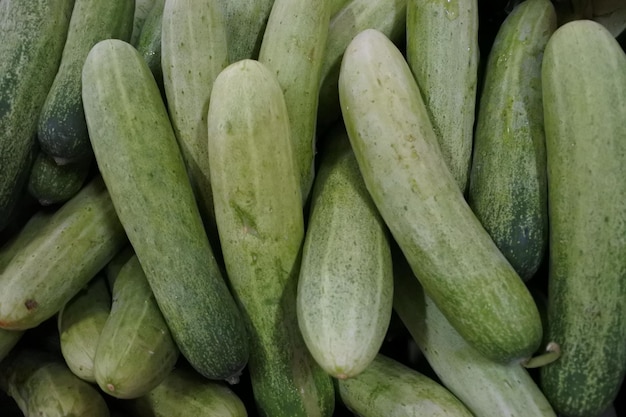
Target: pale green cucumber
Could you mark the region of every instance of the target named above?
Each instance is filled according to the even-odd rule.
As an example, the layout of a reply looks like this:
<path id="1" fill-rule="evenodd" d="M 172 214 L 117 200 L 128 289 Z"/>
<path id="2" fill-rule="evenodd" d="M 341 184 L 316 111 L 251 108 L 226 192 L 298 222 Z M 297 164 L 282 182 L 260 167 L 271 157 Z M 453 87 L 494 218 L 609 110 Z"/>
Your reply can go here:
<path id="1" fill-rule="evenodd" d="M 146 62 L 152 73 L 163 96 L 164 95 L 163 76 L 162 72 L 161 59 L 162 19 L 165 0 L 155 0 L 154 4 L 147 17 L 136 45 L 136 48 Z"/>
<path id="2" fill-rule="evenodd" d="M 292 149 L 298 171 L 303 204 L 307 202 L 315 175 L 316 120 L 322 64 L 324 59 L 330 20 L 330 0 L 322 0 L 311 2 L 307 0 L 275 0 L 265 29 L 258 60 L 274 72 L 282 89 L 289 115 Z"/>
<path id="3" fill-rule="evenodd" d="M 451 393 L 444 387 L 435 381 L 389 357 L 379 354 L 365 370 L 359 375 L 349 379 L 336 381 L 337 392 L 342 402 L 354 413 L 362 417 L 410 417 L 415 416 L 448 417 L 456 416 L 471 417 L 472 413 Z"/>
<path id="4" fill-rule="evenodd" d="M 226 38 L 226 28 L 221 5 L 218 0 L 166 0 L 163 12 L 161 50 L 164 87 L 171 122 L 183 156 L 202 216 L 210 238 L 217 235 L 212 198 L 209 167 L 207 128 L 206 119 L 212 85 L 219 72 L 228 65 L 228 50 Z M 215 238 L 215 245 L 219 243 Z"/>
<path id="5" fill-rule="evenodd" d="M 600 24 L 590 21 L 575 21 L 558 28 L 546 46 L 542 70 L 548 176 L 549 217 L 550 221 L 548 311 L 547 337 L 561 346 L 561 358 L 541 369 L 541 387 L 557 412 L 570 417 L 598 415 L 615 399 L 626 372 L 626 285 L 626 184 L 623 180 L 626 172 L 626 55 L 611 34 Z"/>
<path id="6" fill-rule="evenodd" d="M 351 41 L 357 34 L 366 29 L 372 28 L 380 31 L 395 42 L 400 42 L 406 35 L 407 0 L 374 1 L 370 0 L 350 0 L 337 12 L 333 15 L 330 21 L 324 60 L 322 68 L 317 117 L 318 131 L 321 133 L 328 128 L 341 117 L 341 111 L 338 92 L 338 82 L 341 63 L 344 52 Z"/>
<path id="7" fill-rule="evenodd" d="M 66 303 L 59 313 L 57 319 L 61 351 L 64 359 L 70 370 L 80 378 L 89 382 L 95 382 L 94 367 L 94 360 L 100 336 L 110 313 L 111 305 L 111 295 L 104 274 L 98 274 L 85 288 Z"/>
<path id="8" fill-rule="evenodd" d="M 298 174 L 292 154 L 288 115 L 282 91 L 273 72 L 257 60 L 241 60 L 222 71 L 214 83 L 207 117 L 210 166 L 217 225 L 229 281 L 246 320 L 251 344 L 249 370 L 255 401 L 262 416 L 331 416 L 334 405 L 334 395 L 331 379 L 311 357 L 299 331 L 296 314 L 297 283 L 304 235 L 304 221 Z"/>
<path id="9" fill-rule="evenodd" d="M 333 377 L 343 379 L 357 375 L 366 368 L 380 350 L 389 324 L 392 310 L 393 288 L 392 262 L 387 230 L 365 186 L 345 129 L 341 125 L 331 133 L 321 154 L 321 159 L 311 198 L 311 211 L 306 232 L 298 283 L 297 304 L 298 323 L 306 345 L 318 364 Z"/>
<path id="10" fill-rule="evenodd" d="M 541 67 L 544 49 L 549 38 L 556 28 L 556 15 L 552 3 L 548 0 L 526 0 L 518 5 L 503 22 L 497 34 L 486 65 L 485 79 L 479 106 L 468 197 L 468 201 L 476 216 L 504 255 L 525 282 L 533 277 L 543 260 L 548 240 L 547 179 L 541 81 Z"/>
<path id="11" fill-rule="evenodd" d="M 101 179 L 96 177 L 71 199 L 54 212 L 21 249 L 12 258 L 0 275 L 0 327 L 19 330 L 35 327 L 58 312 L 66 303 L 86 285 L 127 242 L 124 230 L 117 216 L 109 195 Z"/>
<path id="12" fill-rule="evenodd" d="M 227 386 L 219 382 L 207 380 L 194 372 L 182 367 L 177 367 L 156 387 L 147 394 L 139 398 L 130 401 L 130 409 L 135 417 L 141 417 L 247 417 L 248 413 L 242 400 Z"/>
<path id="13" fill-rule="evenodd" d="M 93 47 L 83 67 L 83 99 L 90 136 L 97 162 L 120 220 L 137 255 L 163 315 L 181 352 L 197 371 L 209 379 L 224 379 L 236 376 L 246 364 L 248 356 L 247 334 L 242 317 L 224 280 L 208 240 L 170 120 L 156 82 L 143 58 L 130 44 L 119 40 L 104 40 Z"/>
<path id="14" fill-rule="evenodd" d="M 75 162 L 62 165 L 57 164 L 54 158 L 40 151 L 35 158 L 30 173 L 27 184 L 27 189 L 30 195 L 37 200 L 40 205 L 45 206 L 64 203 L 78 193 L 85 182 L 90 172 L 91 164 L 93 157 L 91 156 Z"/>
<path id="15" fill-rule="evenodd" d="M 103 397 L 93 386 L 74 375 L 63 361 L 56 356 L 47 352 L 25 348 L 14 350 L 0 365 L 0 389 L 4 390 L 16 403 L 25 416 L 65 417 L 72 416 L 109 417 L 110 413 Z"/>
<path id="16" fill-rule="evenodd" d="M 94 368 L 95 379 L 99 387 L 106 393 L 117 398 L 136 398 L 146 394 L 162 382 L 174 367 L 179 355 L 179 351 L 154 297 L 142 268 L 136 256 L 132 256 L 117 272 L 112 269 L 110 279 L 113 283 L 112 290 L 113 300 L 110 313 L 105 322 L 95 351 Z"/>
<path id="17" fill-rule="evenodd" d="M 479 54 L 478 35 L 478 0 L 407 0 L 406 59 L 416 79 L 445 160 L 454 176 L 462 192 L 466 191 L 469 178 L 474 126 Z"/>
<path id="18" fill-rule="evenodd" d="M 0 172 L 0 230 L 4 229 L 27 181 L 36 143 L 37 119 L 56 74 L 60 62 L 70 20 L 74 0 L 38 0 L 34 1 L 14 0 L 1 0 L 0 5 L 0 64 L 0 150 L 2 170 Z"/>
<path id="19" fill-rule="evenodd" d="M 114 38 L 129 40 L 132 30 L 135 0 L 76 0 L 74 6 L 60 65 L 39 116 L 37 138 L 42 151 L 54 157 L 58 164 L 82 160 L 91 157 L 92 153 L 81 98 L 81 70 L 88 52 L 95 43 L 103 39 Z"/>
<path id="20" fill-rule="evenodd" d="M 233 63 L 243 59 L 254 59 L 258 58 L 258 54 L 267 22 L 274 0 L 220 0 L 226 24 L 227 34 L 227 41 L 229 53 L 229 62 Z"/>
<path id="21" fill-rule="evenodd" d="M 19 331 L 0 329 L 0 362 L 5 358 L 21 339 L 25 331 Z"/>
<path id="22" fill-rule="evenodd" d="M 397 253 L 394 257 L 394 308 L 442 384 L 464 403 L 467 408 L 476 416 L 487 417 L 556 417 L 555 412 L 527 370 L 521 365 L 517 363 L 506 365 L 489 360 L 468 344 L 450 324 L 430 298 L 426 295 L 401 254 Z"/>
<path id="23" fill-rule="evenodd" d="M 541 321 L 534 300 L 523 282 L 496 246 L 472 212 L 444 160 L 417 85 L 406 61 L 395 45 L 381 32 L 371 29 L 362 32 L 353 39 L 344 56 L 339 82 L 339 90 L 343 115 L 351 143 L 367 188 L 384 220 L 425 289 L 451 323 L 468 342 L 490 359 L 506 363 L 523 360 L 531 356 L 538 347 L 542 337 Z"/>
<path id="24" fill-rule="evenodd" d="M 128 41 L 134 46 L 136 46 L 140 37 L 143 27 L 150 13 L 156 2 L 156 0 L 135 0 L 135 6 L 133 18 L 133 27 L 131 35 Z"/>

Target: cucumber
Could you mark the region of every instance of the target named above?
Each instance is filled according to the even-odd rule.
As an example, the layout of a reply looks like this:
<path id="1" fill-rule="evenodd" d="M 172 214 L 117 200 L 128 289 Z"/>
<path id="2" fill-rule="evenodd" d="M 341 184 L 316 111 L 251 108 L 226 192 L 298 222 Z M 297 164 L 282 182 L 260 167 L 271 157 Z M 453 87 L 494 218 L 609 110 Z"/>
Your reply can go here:
<path id="1" fill-rule="evenodd" d="M 451 393 L 444 387 L 435 381 L 389 357 L 379 354 L 361 374 L 352 378 L 336 381 L 337 392 L 345 406 L 354 413 L 362 417 L 373 417 L 384 416 L 388 417 L 433 416 L 449 417 L 456 416 L 471 417 L 472 413 Z"/>
<path id="2" fill-rule="evenodd" d="M 89 158 L 92 154 L 81 97 L 81 72 L 86 56 L 93 45 L 100 40 L 111 38 L 129 39 L 132 31 L 135 0 L 76 0 L 74 6 L 61 62 L 39 117 L 38 132 L 38 141 L 42 151 L 51 156 L 60 164 Z"/>
<path id="3" fill-rule="evenodd" d="M 63 417 L 71 416 L 109 417 L 109 410 L 103 397 L 95 388 L 72 373 L 65 363 L 53 354 L 28 348 L 24 348 L 12 352 L 0 365 L 0 389 L 4 390 L 16 403 L 25 416 Z"/>
<path id="4" fill-rule="evenodd" d="M 557 29 L 546 46 L 542 68 L 543 98 L 546 138 L 550 230 L 548 286 L 548 337 L 561 346 L 561 358 L 541 369 L 541 387 L 557 412 L 572 417 L 598 415 L 615 399 L 626 372 L 626 288 L 624 281 L 626 249 L 626 184 L 621 180 L 626 173 L 626 125 L 623 118 L 626 113 L 626 55 L 614 38 L 602 25 L 591 21 L 573 21 Z"/>
<path id="5" fill-rule="evenodd" d="M 10 330 L 0 329 L 0 363 L 6 357 L 21 339 L 25 331 L 14 331 Z"/>
<path id="6" fill-rule="evenodd" d="M 247 417 L 247 412 L 244 404 L 237 394 L 228 387 L 222 383 L 205 379 L 196 373 L 183 367 L 177 367 L 160 384 L 144 396 L 131 400 L 129 408 L 135 417 L 212 417 L 216 416 L 225 417 Z"/>
<path id="7" fill-rule="evenodd" d="M 297 302 L 297 314 L 299 326 L 307 347 L 320 366 L 333 377 L 343 379 L 358 375 L 374 358 L 380 349 L 389 325 L 392 309 L 393 287 L 392 263 L 387 230 L 365 186 L 343 125 L 339 125 L 331 132 L 322 155 L 311 199 L 311 211 L 306 232 L 298 283 Z"/>
<path id="8" fill-rule="evenodd" d="M 542 337 L 542 328 L 538 311 L 530 292 L 473 214 L 444 160 L 417 85 L 406 61 L 395 45 L 381 32 L 369 28 L 356 36 L 347 49 L 343 59 L 339 82 L 339 91 L 343 115 L 352 146 L 367 188 L 381 215 L 427 293 L 435 302 L 450 322 L 469 343 L 490 359 L 505 363 L 525 360 L 537 349 Z"/>
<path id="9" fill-rule="evenodd" d="M 133 255 L 118 271 L 107 269 L 108 279 L 113 282 L 112 295 L 113 300 L 110 313 L 106 319 L 95 351 L 94 364 L 95 380 L 104 393 L 121 399 L 136 398 L 146 394 L 160 383 L 172 371 L 180 353 L 162 314 L 157 305 L 145 275 L 137 257 Z"/>
<path id="10" fill-rule="evenodd" d="M 133 27 L 129 42 L 136 47 L 144 25 L 150 12 L 155 4 L 157 0 L 135 0 L 135 5 L 133 17 Z"/>
<path id="11" fill-rule="evenodd" d="M 394 252 L 394 309 L 415 341 L 441 383 L 463 402 L 468 409 L 476 416 L 487 417 L 556 417 L 555 412 L 527 370 L 517 363 L 508 365 L 502 364 L 489 360 L 469 345 L 450 324 L 429 297 L 424 292 L 401 253 Z"/>
<path id="12" fill-rule="evenodd" d="M 53 213 L 45 223 L 41 225 L 24 246 L 11 259 L 0 275 L 0 286 L 3 290 L 0 294 L 0 327 L 17 330 L 23 330 L 35 327 L 58 312 L 65 304 L 86 285 L 127 242 L 126 236 L 117 216 L 109 195 L 100 177 L 95 177 L 79 193 Z M 28 223 L 22 231 L 30 229 Z"/>
<path id="13" fill-rule="evenodd" d="M 153 75 L 162 94 L 164 96 L 163 76 L 161 62 L 162 19 L 165 0 L 155 0 L 153 5 L 145 21 L 139 38 L 136 45 L 136 48 L 146 62 Z"/>
<path id="14" fill-rule="evenodd" d="M 13 258 L 17 254 L 33 240 L 38 235 L 39 231 L 49 220 L 51 216 L 50 212 L 42 210 L 37 210 L 27 221 L 22 227 L 18 229 L 14 235 L 0 247 L 0 274 L 2 274 Z"/>
<path id="15" fill-rule="evenodd" d="M 67 33 L 74 0 L 38 0 L 34 1 L 12 0 L 1 0 L 0 5 L 0 54 L 1 58 L 0 63 L 0 152 L 2 169 L 0 173 L 0 230 L 4 229 L 27 181 L 36 143 L 37 119 L 58 69 Z"/>
<path id="16" fill-rule="evenodd" d="M 83 99 L 90 137 L 98 165 L 111 196 L 115 209 L 142 266 L 160 309 L 181 352 L 197 371 L 207 378 L 216 379 L 232 378 L 240 373 L 248 359 L 247 335 L 242 316 L 224 280 L 208 240 L 175 136 L 157 85 L 147 65 L 135 48 L 120 40 L 105 40 L 96 44 L 87 57 L 83 71 Z"/>
<path id="17" fill-rule="evenodd" d="M 498 247 L 523 280 L 527 281 L 534 276 L 542 261 L 546 251 L 548 238 L 547 179 L 541 81 L 541 67 L 544 48 L 550 36 L 556 28 L 556 16 L 554 7 L 549 0 L 526 0 L 518 5 L 507 17 L 498 31 L 487 62 L 484 85 L 480 100 L 475 138 L 468 199 L 471 208 Z"/>
<path id="18" fill-rule="evenodd" d="M 66 364 L 75 375 L 88 382 L 96 382 L 94 371 L 94 361 L 99 339 L 110 312 L 111 306 L 111 296 L 104 274 L 98 274 L 85 288 L 66 303 L 59 313 L 57 319 L 61 351 Z"/>
<path id="19" fill-rule="evenodd" d="M 478 33 L 478 0 L 407 0 L 406 42 L 406 58 L 419 87 L 443 155 L 462 192 L 466 192 L 469 176 L 474 129 L 475 109 L 479 56 Z"/>
<path id="20" fill-rule="evenodd" d="M 304 222 L 298 175 L 291 147 L 288 115 L 282 91 L 273 72 L 260 62 L 253 60 L 241 60 L 223 70 L 214 82 L 207 118 L 210 166 L 217 225 L 226 269 L 232 289 L 244 314 L 250 339 L 249 371 L 256 406 L 262 416 L 331 416 L 334 405 L 334 393 L 330 377 L 321 369 L 310 355 L 299 331 L 296 313 L 297 282 L 304 234 Z"/>
<path id="21" fill-rule="evenodd" d="M 258 60 L 274 72 L 282 89 L 289 116 L 293 155 L 296 161 L 303 204 L 306 204 L 315 177 L 316 119 L 322 63 L 324 58 L 330 19 L 330 0 L 324 0 L 312 2 L 308 0 L 275 0 L 270 14 L 261 45 Z"/>
<path id="22" fill-rule="evenodd" d="M 229 62 L 233 63 L 243 59 L 257 59 L 260 47 L 267 22 L 274 0 L 220 0 L 226 23 L 227 35 L 227 41 L 229 53 Z"/>

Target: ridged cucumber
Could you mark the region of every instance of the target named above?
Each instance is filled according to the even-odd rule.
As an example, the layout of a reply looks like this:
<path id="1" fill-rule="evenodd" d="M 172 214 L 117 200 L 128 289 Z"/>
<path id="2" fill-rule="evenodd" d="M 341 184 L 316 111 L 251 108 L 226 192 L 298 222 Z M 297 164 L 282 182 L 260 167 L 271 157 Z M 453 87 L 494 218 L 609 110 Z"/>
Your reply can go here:
<path id="1" fill-rule="evenodd" d="M 542 70 L 548 176 L 549 217 L 550 221 L 548 312 L 548 338 L 561 345 L 561 358 L 541 369 L 541 386 L 556 411 L 570 417 L 599 415 L 615 398 L 626 373 L 626 211 L 626 184 L 623 180 L 626 173 L 626 55 L 611 34 L 600 24 L 590 21 L 573 21 L 558 28 L 546 46 Z"/>
<path id="2" fill-rule="evenodd" d="M 97 162 L 120 220 L 137 255 L 162 313 L 181 352 L 198 372 L 208 378 L 217 379 L 231 378 L 241 372 L 248 359 L 247 335 L 242 316 L 225 282 L 209 243 L 168 114 L 157 85 L 146 63 L 136 49 L 122 40 L 104 40 L 95 45 L 87 57 L 83 71 L 83 100 L 91 140 Z"/>
<path id="3" fill-rule="evenodd" d="M 345 379 L 359 374 L 375 357 L 382 345 L 390 320 L 392 309 L 393 287 L 392 264 L 387 229 L 367 191 L 343 125 L 339 125 L 326 140 L 326 147 L 322 149 L 320 165 L 311 197 L 311 212 L 307 227 L 298 282 L 297 313 L 300 330 L 310 352 L 323 369 L 333 377 Z"/>
<path id="4" fill-rule="evenodd" d="M 31 196 L 35 198 L 40 205 L 46 206 L 63 203 L 70 199 L 80 191 L 90 172 L 91 164 L 93 158 L 91 156 L 79 161 L 62 165 L 57 164 L 54 158 L 40 151 L 35 158 L 28 178 L 27 189 Z"/>
<path id="5" fill-rule="evenodd" d="M 233 63 L 243 59 L 257 59 L 260 47 L 267 22 L 274 0 L 220 0 L 222 6 L 227 29 L 227 40 L 229 52 L 229 62 Z"/>
<path id="6" fill-rule="evenodd" d="M 37 123 L 38 117 L 59 66 L 70 20 L 74 0 L 38 0 L 34 1 L 14 0 L 2 0 L 0 4 L 0 54 L 1 58 L 0 63 L 0 154 L 2 158 L 0 178 L 0 230 L 5 228 L 28 177 L 36 143 Z"/>
<path id="7" fill-rule="evenodd" d="M 473 214 L 443 158 L 418 87 L 408 65 L 398 48 L 381 32 L 369 28 L 357 35 L 346 50 L 341 67 L 339 90 L 343 115 L 351 143 L 368 190 L 377 207 L 425 290 L 463 337 L 484 355 L 499 362 L 519 361 L 529 357 L 538 348 L 542 335 L 541 321 L 530 292 Z"/>
<path id="8" fill-rule="evenodd" d="M 97 274 L 106 264 L 127 242 L 124 230 L 118 219 L 109 195 L 100 177 L 96 177 L 82 189 L 79 193 L 53 213 L 50 217 L 15 255 L 0 274 L 0 327 L 11 329 L 26 329 L 34 327 L 55 314 Z M 28 223 L 24 230 L 29 228 Z"/>
<path id="9" fill-rule="evenodd" d="M 465 193 L 468 184 L 473 140 L 479 55 L 478 34 L 478 0 L 407 0 L 406 42 L 406 59 L 415 77 L 427 109 L 444 158 L 459 185 L 460 190 Z"/>
<path id="10" fill-rule="evenodd" d="M 226 267 L 231 286 L 247 322 L 251 346 L 249 369 L 255 401 L 262 416 L 331 416 L 334 405 L 334 394 L 330 378 L 317 364 L 308 351 L 298 328 L 296 313 L 296 292 L 304 230 L 303 212 L 297 171 L 291 148 L 288 114 L 281 88 L 273 72 L 256 60 L 241 60 L 222 71 L 213 85 L 207 120 L 209 136 L 209 156 L 217 225 Z"/>
<path id="11" fill-rule="evenodd" d="M 526 0 L 518 5 L 503 22 L 497 34 L 486 65 L 484 85 L 480 100 L 475 138 L 468 199 L 470 206 L 495 243 L 525 282 L 533 277 L 542 262 L 547 247 L 548 235 L 547 180 L 541 82 L 541 68 L 544 48 L 549 38 L 556 28 L 556 16 L 554 7 L 549 0 Z"/>

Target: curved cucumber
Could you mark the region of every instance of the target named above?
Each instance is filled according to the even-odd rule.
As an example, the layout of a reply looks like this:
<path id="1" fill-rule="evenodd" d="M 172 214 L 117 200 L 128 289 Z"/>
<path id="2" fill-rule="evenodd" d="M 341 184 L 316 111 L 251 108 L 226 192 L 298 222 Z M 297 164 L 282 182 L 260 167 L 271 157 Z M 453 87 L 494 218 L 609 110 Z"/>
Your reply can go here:
<path id="1" fill-rule="evenodd" d="M 40 205 L 45 206 L 63 203 L 73 197 L 82 187 L 86 179 L 90 172 L 92 157 L 88 157 L 83 160 L 62 165 L 57 164 L 54 158 L 42 152 L 38 152 L 31 169 L 27 185 L 27 189 L 30 195 L 37 200 Z"/>
<path id="2" fill-rule="evenodd" d="M 529 357 L 538 348 L 542 335 L 541 321 L 534 300 L 523 282 L 498 249 L 472 212 L 444 160 L 415 80 L 401 53 L 385 35 L 375 30 L 365 30 L 355 37 L 344 55 L 339 82 L 339 90 L 343 114 L 350 140 L 369 193 L 424 288 L 451 323 L 465 339 L 487 357 L 500 362 L 518 361 Z"/>

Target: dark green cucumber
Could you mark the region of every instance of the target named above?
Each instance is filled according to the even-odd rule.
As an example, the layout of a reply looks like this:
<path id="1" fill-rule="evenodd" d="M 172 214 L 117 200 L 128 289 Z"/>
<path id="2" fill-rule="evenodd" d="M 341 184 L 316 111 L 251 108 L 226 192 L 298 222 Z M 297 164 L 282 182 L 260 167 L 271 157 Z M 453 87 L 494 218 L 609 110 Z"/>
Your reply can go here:
<path id="1" fill-rule="evenodd" d="M 0 153 L 2 170 L 0 172 L 0 230 L 5 228 L 10 214 L 17 202 L 28 178 L 36 144 L 37 120 L 40 112 L 58 69 L 67 33 L 74 0 L 40 0 L 34 1 L 12 0 L 3 0 L 0 4 L 0 65 Z"/>
<path id="2" fill-rule="evenodd" d="M 393 285 L 392 266 L 387 229 L 368 193 L 344 128 L 342 124 L 331 133 L 321 154 L 321 159 L 311 198 L 311 210 L 305 238 L 298 284 L 297 305 L 298 323 L 307 347 L 315 359 L 325 371 L 335 378 L 350 378 L 360 373 L 374 358 L 380 349 L 389 325 L 392 309 Z"/>
<path id="3" fill-rule="evenodd" d="M 207 117 L 211 176 L 217 225 L 229 281 L 246 319 L 251 346 L 249 369 L 257 409 L 265 416 L 331 416 L 334 405 L 334 394 L 330 378 L 317 364 L 309 353 L 298 328 L 296 313 L 297 283 L 304 232 L 303 211 L 297 170 L 291 147 L 288 114 L 281 88 L 273 72 L 256 60 L 241 60 L 222 71 L 214 83 Z"/>
<path id="4" fill-rule="evenodd" d="M 495 243 L 525 282 L 534 276 L 542 261 L 547 247 L 548 235 L 547 180 L 541 82 L 541 67 L 544 49 L 549 38 L 556 28 L 556 15 L 552 3 L 548 0 L 526 0 L 518 5 L 508 16 L 498 31 L 487 62 L 484 85 L 480 100 L 475 138 L 468 199 L 470 206 Z"/>
<path id="5" fill-rule="evenodd" d="M 83 71 L 83 99 L 90 137 L 97 162 L 120 220 L 136 253 L 164 317 L 181 352 L 198 372 L 208 378 L 219 379 L 231 378 L 242 370 L 248 359 L 247 335 L 242 316 L 227 286 L 209 243 L 168 114 L 157 85 L 146 63 L 136 49 L 122 40 L 105 40 L 96 44 L 87 57 Z"/>
<path id="6" fill-rule="evenodd" d="M 501 253 L 470 209 L 443 157 L 418 87 L 407 63 L 398 48 L 381 32 L 369 28 L 356 36 L 344 54 L 339 82 L 339 90 L 343 115 L 351 143 L 368 190 L 381 215 L 425 289 L 451 323 L 468 342 L 490 359 L 505 363 L 524 360 L 531 356 L 539 346 L 542 336 L 540 317 L 532 296 L 519 276 Z"/>
<path id="7" fill-rule="evenodd" d="M 79 161 L 62 165 L 57 164 L 54 158 L 42 152 L 38 152 L 30 172 L 27 185 L 27 189 L 31 196 L 37 200 L 42 206 L 46 206 L 63 203 L 73 197 L 81 189 L 89 174 L 92 160 L 91 156 Z"/>
<path id="8" fill-rule="evenodd" d="M 146 394 L 160 383 L 172 370 L 180 354 L 154 297 L 142 268 L 136 256 L 132 256 L 118 271 L 107 269 L 107 275 L 112 283 L 112 296 L 113 300 L 110 313 L 107 317 L 97 344 L 94 361 L 94 373 L 96 382 L 104 392 L 117 398 L 136 398 Z"/>
<path id="9" fill-rule="evenodd" d="M 597 416 L 616 398 L 626 372 L 626 241 L 626 147 L 626 55 L 614 38 L 602 25 L 591 21 L 573 21 L 557 29 L 546 46 L 542 68 L 543 100 L 545 118 L 550 229 L 548 287 L 548 338 L 561 346 L 561 358 L 541 369 L 541 387 L 557 412 L 570 417 Z"/>
<path id="10" fill-rule="evenodd" d="M 51 215 L 48 220 L 35 231 L 28 241 L 12 258 L 0 274 L 0 327 L 11 329 L 26 329 L 34 327 L 55 314 L 97 274 L 106 264 L 128 242 L 124 230 L 117 216 L 109 195 L 101 179 L 97 176 L 77 194 Z M 30 234 L 28 223 L 22 231 Z"/>
<path id="11" fill-rule="evenodd" d="M 136 45 L 136 48 L 146 62 L 152 73 L 163 95 L 164 95 L 163 76 L 161 62 L 162 19 L 165 0 L 156 0 L 147 17 Z"/>
<path id="12" fill-rule="evenodd" d="M 274 0 L 220 0 L 223 10 L 227 31 L 227 41 L 229 52 L 229 62 L 233 63 L 243 59 L 256 59 L 258 54 L 267 22 Z"/>

